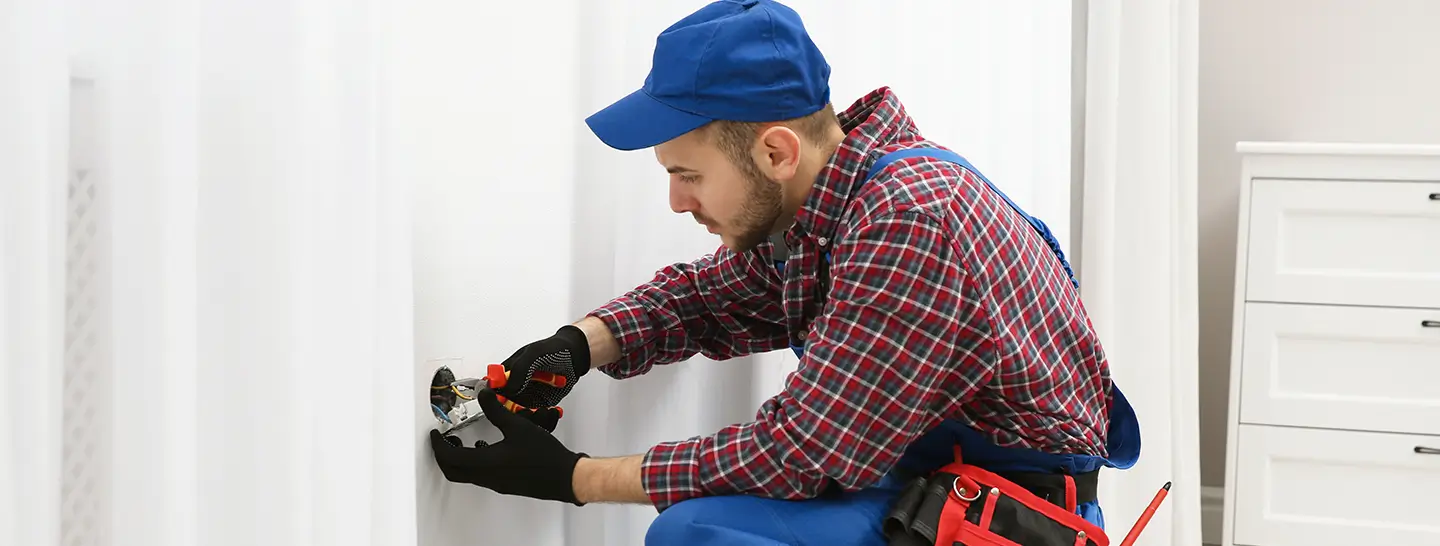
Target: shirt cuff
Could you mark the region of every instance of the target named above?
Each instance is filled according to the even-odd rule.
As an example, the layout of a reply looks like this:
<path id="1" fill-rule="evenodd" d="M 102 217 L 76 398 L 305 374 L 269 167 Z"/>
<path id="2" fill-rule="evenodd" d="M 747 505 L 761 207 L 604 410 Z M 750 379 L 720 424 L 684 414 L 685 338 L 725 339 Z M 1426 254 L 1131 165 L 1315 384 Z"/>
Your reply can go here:
<path id="1" fill-rule="evenodd" d="M 651 448 L 643 457 L 641 470 L 643 487 L 657 511 L 662 511 L 679 502 L 705 495 L 701 483 L 701 458 L 705 443 L 711 440 L 705 437 L 697 437 L 682 441 L 661 443 Z"/>
<path id="2" fill-rule="evenodd" d="M 587 314 L 602 321 L 607 326 L 619 345 L 621 357 L 619 361 L 601 368 L 602 372 L 619 380 L 644 372 L 636 364 L 647 360 L 649 356 L 647 352 L 646 333 L 651 329 L 649 316 L 645 308 L 628 297 L 619 297 Z"/>

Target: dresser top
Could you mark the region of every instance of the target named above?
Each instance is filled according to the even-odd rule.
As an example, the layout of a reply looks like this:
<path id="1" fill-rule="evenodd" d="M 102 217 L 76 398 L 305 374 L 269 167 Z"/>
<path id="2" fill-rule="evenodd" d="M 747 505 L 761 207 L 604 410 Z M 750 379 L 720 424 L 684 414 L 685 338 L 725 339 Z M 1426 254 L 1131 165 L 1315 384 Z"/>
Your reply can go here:
<path id="1" fill-rule="evenodd" d="M 1306 142 L 1263 142 L 1243 141 L 1237 143 L 1236 148 L 1242 163 L 1243 179 L 1264 178 L 1328 179 L 1390 181 L 1440 182 L 1440 144 L 1332 143 Z"/>
<path id="2" fill-rule="evenodd" d="M 1241 141 L 1236 144 L 1236 151 L 1245 155 L 1263 155 L 1268 154 L 1291 155 L 1333 155 L 1356 156 L 1440 156 L 1440 143 L 1434 144 L 1351 143 L 1309 142 L 1287 142 Z"/>

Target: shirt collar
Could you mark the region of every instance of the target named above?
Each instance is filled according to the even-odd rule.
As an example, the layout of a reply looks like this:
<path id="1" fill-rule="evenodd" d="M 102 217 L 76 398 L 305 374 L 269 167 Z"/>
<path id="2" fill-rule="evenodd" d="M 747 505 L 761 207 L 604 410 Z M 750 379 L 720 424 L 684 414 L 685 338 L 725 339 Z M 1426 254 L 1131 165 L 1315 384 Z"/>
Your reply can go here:
<path id="1" fill-rule="evenodd" d="M 906 112 L 899 99 L 889 87 L 881 87 L 867 94 L 838 115 L 842 128 L 847 135 L 830 159 L 817 176 L 805 203 L 797 213 L 795 223 L 785 236 L 793 248 L 803 237 L 832 238 L 851 199 L 865 179 L 869 168 L 888 145 L 921 139 L 918 129 Z"/>

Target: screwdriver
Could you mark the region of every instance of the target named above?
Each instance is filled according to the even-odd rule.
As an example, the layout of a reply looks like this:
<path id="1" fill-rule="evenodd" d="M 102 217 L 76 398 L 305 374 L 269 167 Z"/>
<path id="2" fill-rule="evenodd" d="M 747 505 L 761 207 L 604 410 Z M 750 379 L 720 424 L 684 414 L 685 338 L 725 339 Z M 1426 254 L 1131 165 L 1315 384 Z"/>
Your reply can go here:
<path id="1" fill-rule="evenodd" d="M 1154 515 L 1156 511 L 1168 494 L 1171 487 L 1171 482 L 1167 482 L 1156 494 L 1134 526 L 1120 544 L 1120 546 L 1132 546 L 1140 534 Z"/>

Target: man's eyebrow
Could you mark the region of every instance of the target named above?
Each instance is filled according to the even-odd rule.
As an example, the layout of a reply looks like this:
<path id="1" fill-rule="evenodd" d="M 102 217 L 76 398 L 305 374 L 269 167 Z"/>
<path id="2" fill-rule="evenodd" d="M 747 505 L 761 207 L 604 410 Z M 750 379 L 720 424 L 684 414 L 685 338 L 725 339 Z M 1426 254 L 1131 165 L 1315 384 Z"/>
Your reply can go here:
<path id="1" fill-rule="evenodd" d="M 683 173 L 698 172 L 694 170 L 687 167 L 677 165 L 675 166 L 667 167 L 666 171 L 671 174 L 678 174 Z"/>

